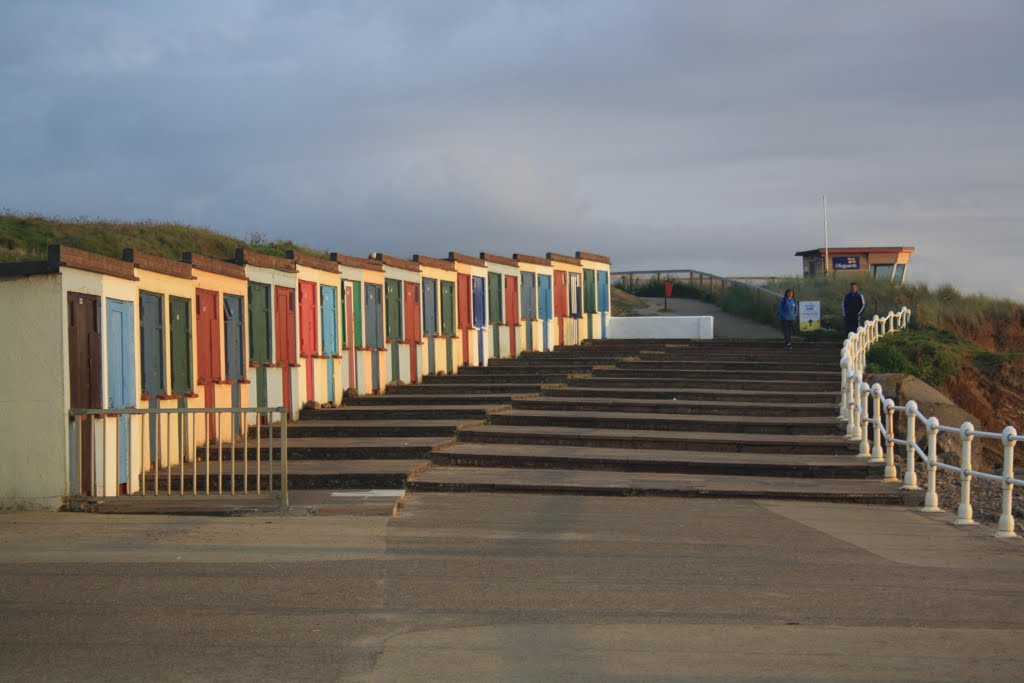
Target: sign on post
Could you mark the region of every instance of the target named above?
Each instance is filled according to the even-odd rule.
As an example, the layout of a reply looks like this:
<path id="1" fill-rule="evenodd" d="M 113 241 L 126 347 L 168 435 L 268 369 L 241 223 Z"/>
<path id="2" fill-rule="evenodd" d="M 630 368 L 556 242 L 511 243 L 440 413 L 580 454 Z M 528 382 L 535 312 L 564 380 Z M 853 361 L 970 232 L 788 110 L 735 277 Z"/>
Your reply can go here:
<path id="1" fill-rule="evenodd" d="M 820 301 L 801 301 L 799 304 L 799 326 L 801 331 L 808 331 L 820 329 Z"/>

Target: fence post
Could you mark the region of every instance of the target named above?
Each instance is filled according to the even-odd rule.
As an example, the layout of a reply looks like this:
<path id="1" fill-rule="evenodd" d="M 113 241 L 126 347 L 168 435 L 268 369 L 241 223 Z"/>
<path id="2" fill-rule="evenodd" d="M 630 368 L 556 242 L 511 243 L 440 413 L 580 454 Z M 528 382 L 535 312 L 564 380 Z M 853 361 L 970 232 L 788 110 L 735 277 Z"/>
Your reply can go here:
<path id="1" fill-rule="evenodd" d="M 911 400 L 906 403 L 905 408 L 907 417 L 906 440 L 906 468 L 904 478 L 904 485 L 900 488 L 903 490 L 919 490 L 916 472 L 916 453 L 915 449 L 916 441 L 916 414 L 918 407 L 915 401 Z"/>
<path id="2" fill-rule="evenodd" d="M 861 437 L 861 392 L 862 376 L 859 371 L 854 374 L 851 384 L 850 415 L 850 434 L 848 438 L 851 441 L 860 441 Z"/>
<path id="3" fill-rule="evenodd" d="M 859 418 L 861 438 L 857 457 L 865 458 L 869 458 L 871 454 L 869 446 L 869 429 L 870 421 L 869 412 L 871 397 L 870 387 L 866 382 L 860 381 L 860 395 L 861 409 Z"/>
<path id="4" fill-rule="evenodd" d="M 849 359 L 844 344 L 844 347 L 840 365 L 841 369 L 840 406 L 838 420 L 842 422 L 848 422 L 849 418 L 849 411 L 847 403 L 847 391 L 849 367 Z M 847 428 L 847 433 L 850 431 Z"/>
<path id="5" fill-rule="evenodd" d="M 873 443 L 871 451 L 871 456 L 868 462 L 874 464 L 880 464 L 884 462 L 883 453 L 881 445 L 881 432 L 882 420 L 881 416 L 882 396 L 882 387 L 876 382 L 871 388 L 871 393 L 873 397 L 873 413 L 874 421 L 873 425 L 874 433 Z"/>
<path id="6" fill-rule="evenodd" d="M 1013 485 L 1011 481 L 1014 476 L 1014 448 L 1017 442 L 1011 439 L 1018 434 L 1013 426 L 1006 426 L 1002 433 L 1002 441 L 1004 448 L 1003 481 L 1002 485 L 1003 493 L 1001 514 L 999 519 L 998 530 L 995 536 L 999 538 L 1009 538 L 1016 537 L 1015 524 L 1012 514 Z"/>
<path id="7" fill-rule="evenodd" d="M 961 499 L 954 525 L 975 525 L 976 523 L 973 519 L 973 509 L 971 503 L 971 491 L 972 443 L 974 436 L 974 425 L 969 422 L 964 422 L 960 428 L 961 450 L 961 482 Z"/>
<path id="8" fill-rule="evenodd" d="M 925 498 L 922 511 L 931 513 L 936 512 L 941 512 L 938 502 L 938 498 L 936 490 L 937 435 L 940 422 L 935 416 L 929 418 L 926 424 L 927 429 L 928 449 L 927 477 Z"/>
<path id="9" fill-rule="evenodd" d="M 894 424 L 895 402 L 891 399 L 886 399 L 885 405 L 886 417 L 886 433 L 885 466 L 883 477 L 883 481 L 892 482 L 898 481 L 894 460 Z"/>

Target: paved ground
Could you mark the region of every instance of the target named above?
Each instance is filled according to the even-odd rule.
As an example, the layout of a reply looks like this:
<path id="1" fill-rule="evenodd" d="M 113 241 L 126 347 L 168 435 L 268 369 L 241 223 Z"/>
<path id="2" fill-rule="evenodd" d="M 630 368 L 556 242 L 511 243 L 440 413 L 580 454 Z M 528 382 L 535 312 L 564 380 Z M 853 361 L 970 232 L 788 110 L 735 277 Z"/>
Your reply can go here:
<path id="1" fill-rule="evenodd" d="M 939 518 L 901 508 L 808 503 L 484 494 L 412 494 L 398 518 L 260 516 L 237 518 L 151 517 L 9 513 L 0 515 L 0 674 L 3 680 L 204 680 L 616 680 L 620 679 L 901 681 L 1024 680 L 1024 542 L 993 540 L 990 528 L 956 528 Z"/>
<path id="2" fill-rule="evenodd" d="M 763 325 L 753 321 L 726 313 L 712 303 L 692 299 L 672 298 L 668 299 L 669 312 L 664 311 L 665 298 L 653 298 L 647 297 L 643 300 L 648 303 L 648 310 L 635 312 L 639 315 L 674 315 L 695 316 L 714 315 L 714 338 L 723 338 L 782 339 L 782 332 L 779 328 Z"/>

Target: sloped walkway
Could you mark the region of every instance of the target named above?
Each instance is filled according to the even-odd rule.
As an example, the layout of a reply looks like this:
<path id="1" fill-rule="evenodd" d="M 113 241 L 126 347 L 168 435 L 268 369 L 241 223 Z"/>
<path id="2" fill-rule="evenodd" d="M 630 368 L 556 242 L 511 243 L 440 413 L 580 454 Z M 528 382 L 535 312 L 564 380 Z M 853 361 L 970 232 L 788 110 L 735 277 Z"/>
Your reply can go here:
<path id="1" fill-rule="evenodd" d="M 712 303 L 692 299 L 670 298 L 668 302 L 669 312 L 663 310 L 665 300 L 661 298 L 643 298 L 648 304 L 648 310 L 637 311 L 637 315 L 649 315 L 714 316 L 714 338 L 745 339 L 782 339 L 782 334 L 780 329 L 762 324 L 724 312 Z"/>

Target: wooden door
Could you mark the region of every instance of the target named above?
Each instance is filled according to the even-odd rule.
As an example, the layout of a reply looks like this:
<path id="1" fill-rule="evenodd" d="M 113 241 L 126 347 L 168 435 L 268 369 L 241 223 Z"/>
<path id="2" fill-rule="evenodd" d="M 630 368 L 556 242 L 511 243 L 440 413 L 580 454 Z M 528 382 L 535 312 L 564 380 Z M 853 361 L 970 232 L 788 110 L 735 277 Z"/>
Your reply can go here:
<path id="1" fill-rule="evenodd" d="M 457 293 L 458 327 L 462 342 L 462 362 L 465 366 L 470 364 L 470 330 L 472 326 L 472 292 L 469 274 L 459 273 L 457 277 Z"/>
<path id="2" fill-rule="evenodd" d="M 441 335 L 445 338 L 446 352 L 446 372 L 450 375 L 453 371 L 453 338 L 455 334 L 455 283 L 448 281 L 442 281 L 440 293 Z"/>
<path id="3" fill-rule="evenodd" d="M 564 319 L 568 312 L 568 280 L 566 271 L 555 270 L 554 275 L 553 306 L 554 314 L 558 331 L 558 345 L 564 345 L 565 326 Z"/>
<path id="4" fill-rule="evenodd" d="M 421 327 L 420 284 L 413 282 L 403 282 L 404 302 L 405 340 L 409 344 L 410 362 L 410 382 L 415 383 L 419 380 L 418 367 L 419 344 L 422 339 Z"/>
<path id="5" fill-rule="evenodd" d="M 590 339 L 594 338 L 593 323 L 593 316 L 597 309 L 595 271 L 592 269 L 584 269 L 583 274 L 583 312 L 587 320 L 587 338 Z"/>
<path id="6" fill-rule="evenodd" d="M 98 409 L 103 407 L 102 386 L 102 347 L 100 315 L 100 299 L 95 296 L 68 292 L 68 319 L 70 408 Z M 79 446 L 82 455 L 77 464 L 81 477 L 81 489 L 78 493 L 92 496 L 95 492 L 93 460 L 93 419 L 85 416 L 82 420 L 81 442 Z"/>
<path id="7" fill-rule="evenodd" d="M 343 342 L 348 371 L 349 387 L 354 393 L 358 393 L 359 387 L 356 365 L 356 347 L 357 349 L 355 326 L 355 312 L 356 296 L 353 283 L 344 281 L 342 290 Z"/>
<path id="8" fill-rule="evenodd" d="M 517 330 L 519 322 L 520 296 L 519 298 L 519 278 L 515 275 L 505 275 L 504 280 L 505 322 L 508 326 L 509 334 L 510 354 L 513 358 L 518 354 L 517 344 Z"/>
<path id="9" fill-rule="evenodd" d="M 532 351 L 534 347 L 533 340 L 534 327 L 533 322 L 537 317 L 536 304 L 536 274 L 531 272 L 522 272 L 521 275 L 522 284 L 521 289 L 521 313 L 524 323 L 525 333 L 524 348 L 529 351 Z"/>
<path id="10" fill-rule="evenodd" d="M 550 321 L 552 317 L 552 310 L 551 275 L 538 275 L 537 290 L 538 316 L 541 321 L 542 335 L 542 350 L 549 350 L 549 331 Z"/>
<path id="11" fill-rule="evenodd" d="M 486 326 L 487 317 L 486 292 L 485 281 L 483 277 L 473 276 L 472 280 L 473 290 L 473 325 L 477 330 L 478 365 L 485 365 L 484 334 L 484 330 Z"/>
<path id="12" fill-rule="evenodd" d="M 249 353 L 250 361 L 258 365 L 256 372 L 256 403 L 258 407 L 269 407 L 269 400 L 267 386 L 267 365 L 273 362 L 272 349 L 273 326 L 270 285 L 250 282 L 248 286 L 249 312 Z"/>
<path id="13" fill-rule="evenodd" d="M 216 385 L 221 379 L 220 320 L 219 294 L 213 290 L 196 289 L 196 305 L 197 383 L 203 394 L 203 407 L 208 408 L 216 408 Z M 208 431 L 208 438 L 215 436 L 217 429 L 216 415 L 210 413 L 207 417 Z"/>
<path id="14" fill-rule="evenodd" d="M 275 357 L 278 365 L 282 370 L 282 396 L 283 404 L 290 417 L 292 409 L 291 370 L 297 364 L 295 292 L 294 288 L 276 286 L 274 304 Z"/>
<path id="15" fill-rule="evenodd" d="M 141 292 L 140 297 L 140 340 L 142 391 L 149 399 L 154 401 L 166 392 L 163 297 L 156 294 Z"/>
<path id="16" fill-rule="evenodd" d="M 608 283 L 609 275 L 607 271 L 599 270 L 597 273 L 597 307 L 601 320 L 601 339 L 608 337 L 606 328 L 608 313 L 610 305 L 609 296 L 610 298 L 609 281 Z"/>
<path id="17" fill-rule="evenodd" d="M 134 310 L 132 302 L 107 299 L 107 371 L 108 407 L 112 409 L 134 408 L 136 401 L 135 362 L 134 357 Z M 130 430 L 130 415 L 120 415 L 117 419 L 117 461 L 118 471 L 117 482 L 120 493 L 128 493 L 127 486 L 129 476 Z"/>
<path id="18" fill-rule="evenodd" d="M 422 283 L 422 311 L 423 323 L 422 328 L 427 348 L 427 367 L 426 372 L 432 374 L 436 372 L 435 338 L 439 333 L 437 307 L 437 279 L 423 278 Z"/>
<path id="19" fill-rule="evenodd" d="M 170 297 L 169 302 L 170 327 L 171 375 L 171 392 L 180 399 L 192 392 L 192 341 L 191 302 L 187 299 L 176 297 Z"/>
<path id="20" fill-rule="evenodd" d="M 335 358 L 338 354 L 337 333 L 338 324 L 337 309 L 337 290 L 334 286 L 321 285 L 320 289 L 321 299 L 321 325 L 322 355 L 326 356 L 327 370 L 327 401 L 333 404 L 336 400 L 334 371 L 335 365 Z"/>
<path id="21" fill-rule="evenodd" d="M 245 337 L 244 304 L 242 296 L 225 294 L 223 298 L 224 316 L 225 377 L 231 382 L 231 408 L 241 408 L 241 382 L 246 381 L 245 358 Z M 241 433 L 242 424 L 241 415 L 232 415 L 233 436 Z"/>
<path id="22" fill-rule="evenodd" d="M 314 358 L 317 354 L 317 290 L 315 282 L 299 281 L 299 353 L 305 368 L 306 386 L 306 401 L 315 401 L 315 386 Z"/>
<path id="23" fill-rule="evenodd" d="M 383 314 L 383 296 L 381 285 L 365 284 L 365 332 L 366 346 L 370 348 L 371 372 L 371 388 L 374 393 L 378 393 L 381 389 L 380 382 L 380 352 L 385 348 Z"/>

